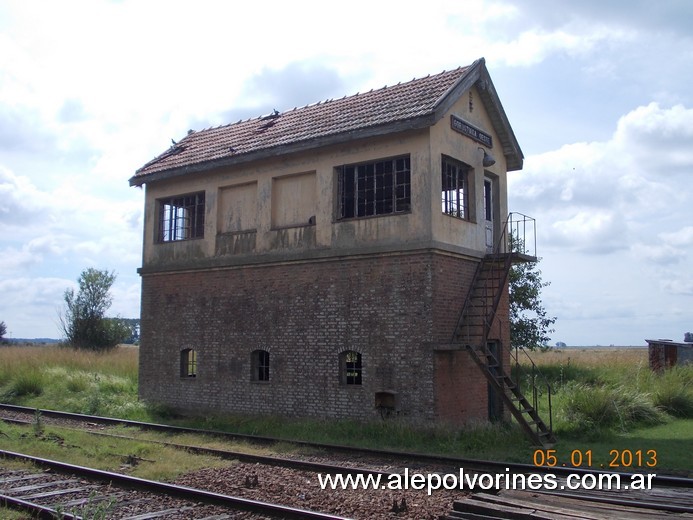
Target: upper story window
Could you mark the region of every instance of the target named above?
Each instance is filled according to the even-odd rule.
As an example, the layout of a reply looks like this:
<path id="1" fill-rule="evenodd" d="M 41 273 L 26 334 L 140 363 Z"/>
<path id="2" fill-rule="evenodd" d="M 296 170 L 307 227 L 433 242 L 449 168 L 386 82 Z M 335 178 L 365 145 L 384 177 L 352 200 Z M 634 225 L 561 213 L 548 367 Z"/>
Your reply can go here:
<path id="1" fill-rule="evenodd" d="M 468 178 L 469 166 L 448 157 L 443 156 L 442 161 L 442 183 L 441 194 L 442 213 L 462 219 L 469 219 L 468 192 Z"/>
<path id="2" fill-rule="evenodd" d="M 346 165 L 337 168 L 338 180 L 338 209 L 337 218 L 342 219 L 399 213 L 411 210 L 410 156 L 403 156 L 396 158 L 366 163 Z"/>
<path id="3" fill-rule="evenodd" d="M 205 220 L 205 191 L 193 194 L 173 197 L 159 200 L 159 225 L 158 242 L 164 242 L 177 241 L 203 237 Z"/>

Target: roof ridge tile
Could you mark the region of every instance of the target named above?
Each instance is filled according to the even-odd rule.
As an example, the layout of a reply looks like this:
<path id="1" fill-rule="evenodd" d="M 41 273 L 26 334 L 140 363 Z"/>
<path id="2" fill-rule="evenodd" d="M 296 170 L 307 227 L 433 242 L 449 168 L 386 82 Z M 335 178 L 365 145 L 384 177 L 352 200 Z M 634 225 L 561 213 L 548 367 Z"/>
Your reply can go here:
<path id="1" fill-rule="evenodd" d="M 198 165 L 211 164 L 229 155 L 230 148 L 234 157 L 276 147 L 289 145 L 340 134 L 349 135 L 356 131 L 422 117 L 432 114 L 441 98 L 449 93 L 471 66 L 467 66 L 426 76 L 364 92 L 359 92 L 336 99 L 331 98 L 280 112 L 276 111 L 267 116 L 260 116 L 201 130 L 188 135 L 189 141 L 186 149 L 174 155 L 167 150 L 137 170 L 135 177 L 139 178 L 158 172 L 184 169 L 191 172 Z"/>

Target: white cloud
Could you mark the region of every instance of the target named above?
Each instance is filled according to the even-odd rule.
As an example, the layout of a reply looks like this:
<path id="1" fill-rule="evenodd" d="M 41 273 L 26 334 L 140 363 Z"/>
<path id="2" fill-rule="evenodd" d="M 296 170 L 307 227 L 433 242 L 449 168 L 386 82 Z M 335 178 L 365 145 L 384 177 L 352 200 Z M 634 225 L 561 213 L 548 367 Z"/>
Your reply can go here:
<path id="1" fill-rule="evenodd" d="M 619 343 L 618 337 L 631 337 L 630 343 L 641 344 L 644 337 L 677 336 L 689 316 L 679 310 L 690 306 L 693 284 L 688 260 L 693 256 L 693 228 L 690 224 L 690 201 L 693 197 L 691 149 L 693 121 L 693 109 L 678 105 L 666 107 L 651 103 L 635 108 L 619 118 L 611 138 L 605 141 L 565 145 L 556 150 L 527 158 L 524 171 L 510 174 L 510 208 L 537 217 L 539 253 L 544 259 L 541 266 L 552 285 L 544 290 L 548 313 L 558 315 L 556 339 L 575 344 L 575 337 L 594 338 L 589 344 Z"/>
<path id="2" fill-rule="evenodd" d="M 0 302 L 0 311 L 1 321 L 5 322 L 12 337 L 44 337 L 55 338 L 59 336 L 58 325 L 58 314 L 61 308 L 64 291 L 69 287 L 75 286 L 74 282 L 59 278 L 31 277 L 20 277 L 8 279 L 0 279 L 0 294 L 4 295 Z"/>
<path id="3" fill-rule="evenodd" d="M 40 192 L 27 177 L 15 175 L 12 171 L 0 165 L 0 200 L 2 204 L 0 211 L 3 215 L 7 214 L 11 214 L 13 210 L 33 205 L 41 205 L 45 203 Z M 33 200 L 34 196 L 41 200 L 37 201 Z"/>
<path id="4" fill-rule="evenodd" d="M 657 103 L 653 102 L 645 106 L 639 107 L 621 118 L 613 138 L 614 153 L 628 154 L 632 161 L 638 164 L 645 177 L 669 178 L 675 174 L 691 175 L 693 168 L 693 110 L 679 104 L 667 109 L 662 107 Z"/>
<path id="5" fill-rule="evenodd" d="M 590 252 L 618 250 L 630 244 L 659 242 L 651 225 L 664 219 L 682 222 L 688 221 L 686 201 L 693 199 L 693 186 L 680 176 L 693 173 L 693 148 L 689 147 L 693 136 L 693 110 L 678 106 L 664 109 L 654 103 L 635 109 L 621 118 L 611 139 L 607 142 L 581 143 L 564 146 L 555 151 L 527 158 L 523 172 L 510 174 L 511 207 L 523 212 L 523 208 L 532 208 L 551 228 L 545 236 L 545 245 Z M 660 150 L 661 142 L 643 137 L 665 134 L 668 150 Z"/>
<path id="6" fill-rule="evenodd" d="M 686 226 L 675 232 L 666 232 L 659 235 L 662 241 L 672 246 L 693 246 L 693 226 Z"/>
<path id="7" fill-rule="evenodd" d="M 32 327 L 20 314 L 53 323 L 36 302 L 61 298 L 62 290 L 87 266 L 118 271 L 114 307 L 123 316 L 137 315 L 143 193 L 126 185 L 134 171 L 192 128 L 225 123 L 275 108 L 282 109 L 378 87 L 467 64 L 483 55 L 527 158 L 524 171 L 511 175 L 510 208 L 538 217 L 540 250 L 553 283 L 545 297 L 587 321 L 610 315 L 643 320 L 636 303 L 624 308 L 619 300 L 640 301 L 657 292 L 657 305 L 668 313 L 651 318 L 663 323 L 687 305 L 685 262 L 692 254 L 690 218 L 683 208 L 690 207 L 693 146 L 692 75 L 690 2 L 655 3 L 637 0 L 627 9 L 592 0 L 466 1 L 433 0 L 416 5 L 354 0 L 346 9 L 330 10 L 315 0 L 242 4 L 211 0 L 200 3 L 75 0 L 60 3 L 10 0 L 0 3 L 0 248 L 0 284 L 21 280 L 30 287 L 14 317 Z M 594 288 L 619 292 L 619 298 L 609 298 Z M 625 288 L 633 278 L 644 282 Z"/>

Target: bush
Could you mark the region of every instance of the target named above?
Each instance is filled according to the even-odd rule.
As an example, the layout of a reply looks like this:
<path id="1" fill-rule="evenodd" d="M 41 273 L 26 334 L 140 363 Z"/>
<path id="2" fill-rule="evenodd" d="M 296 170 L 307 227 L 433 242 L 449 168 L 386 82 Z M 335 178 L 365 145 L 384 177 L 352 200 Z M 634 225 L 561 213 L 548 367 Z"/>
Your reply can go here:
<path id="1" fill-rule="evenodd" d="M 78 281 L 79 291 L 75 294 L 73 289 L 66 290 L 64 296 L 66 307 L 60 319 L 66 341 L 71 347 L 94 350 L 104 350 L 113 348 L 132 335 L 131 329 L 124 320 L 115 318 L 108 318 L 104 316 L 112 301 L 109 291 L 116 278 L 114 273 L 89 268 L 82 272 Z"/>
<path id="2" fill-rule="evenodd" d="M 686 367 L 677 366 L 667 370 L 661 374 L 656 374 L 652 386 L 654 387 L 653 394 L 654 403 L 660 408 L 675 417 L 684 418 L 693 418 L 693 384 L 691 381 L 691 375 L 692 371 Z"/>
<path id="3" fill-rule="evenodd" d="M 683 388 L 669 387 L 663 387 L 654 394 L 654 403 L 660 408 L 672 416 L 682 418 L 693 418 L 693 392 L 689 391 Z"/>
<path id="4" fill-rule="evenodd" d="M 654 404 L 649 395 L 623 386 L 593 386 L 582 383 L 573 383 L 565 386 L 560 413 L 563 422 L 562 429 L 570 432 L 597 435 L 604 430 L 615 429 L 626 431 L 631 427 L 637 425 L 650 425 L 662 423 L 666 420 L 666 415 Z"/>
<path id="5" fill-rule="evenodd" d="M 44 378 L 40 372 L 33 370 L 20 373 L 12 382 L 9 389 L 5 393 L 5 399 L 10 400 L 13 398 L 33 395 L 36 396 L 43 394 L 44 382 Z"/>

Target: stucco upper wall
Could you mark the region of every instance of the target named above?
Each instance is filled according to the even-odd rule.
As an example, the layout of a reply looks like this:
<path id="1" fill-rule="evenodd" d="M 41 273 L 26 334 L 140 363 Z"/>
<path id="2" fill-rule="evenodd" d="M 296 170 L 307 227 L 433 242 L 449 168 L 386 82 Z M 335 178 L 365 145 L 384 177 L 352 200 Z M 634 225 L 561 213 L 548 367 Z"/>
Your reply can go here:
<path id="1" fill-rule="evenodd" d="M 481 93 L 475 85 L 455 97 L 432 126 L 357 139 L 207 170 L 150 180 L 146 185 L 143 271 L 223 266 L 422 248 L 442 248 L 476 257 L 482 257 L 498 239 L 507 213 L 507 164 L 500 138 L 486 109 L 487 91 Z M 340 214 L 338 166 L 374 162 L 406 156 L 410 164 L 410 207 L 395 214 L 348 218 Z M 205 194 L 204 233 L 201 238 L 160 242 L 158 235 L 161 200 L 201 192 Z M 465 188 L 466 207 L 464 219 L 445 214 L 441 202 L 442 187 L 441 174 L 444 155 L 467 168 Z M 451 124 L 452 115 L 490 136 L 493 144 L 483 143 L 453 128 Z M 493 155 L 496 164 L 483 167 L 484 150 Z M 485 211 L 487 199 L 492 201 L 490 213 Z"/>
<path id="2" fill-rule="evenodd" d="M 429 131 L 424 129 L 356 141 L 249 163 L 147 183 L 146 190 L 143 266 L 145 270 L 240 264 L 261 261 L 275 261 L 364 252 L 370 249 L 391 250 L 431 242 L 430 195 L 431 191 Z M 411 210 L 397 214 L 337 220 L 337 166 L 378 160 L 408 155 L 411 166 Z M 205 195 L 205 222 L 203 238 L 160 243 L 157 239 L 160 201 L 166 198 L 203 191 Z M 254 193 L 257 199 L 251 201 L 247 197 Z"/>
<path id="3" fill-rule="evenodd" d="M 484 194 L 484 182 L 485 178 L 493 182 L 493 214 L 494 238 L 499 236 L 500 230 L 508 212 L 507 201 L 507 163 L 500 144 L 500 139 L 495 130 L 476 87 L 473 87 L 458 99 L 444 115 L 430 128 L 431 158 L 430 166 L 437 189 L 433 189 L 431 194 L 432 220 L 432 237 L 438 242 L 457 245 L 468 250 L 486 251 L 486 222 Z M 442 156 L 453 158 L 469 166 L 468 193 L 469 218 L 464 220 L 444 214 L 442 210 L 440 185 Z M 455 116 L 492 137 L 493 146 L 491 147 L 453 129 L 451 123 L 451 116 Z M 490 153 L 496 161 L 492 166 L 483 167 L 484 150 Z"/>

